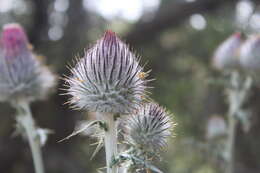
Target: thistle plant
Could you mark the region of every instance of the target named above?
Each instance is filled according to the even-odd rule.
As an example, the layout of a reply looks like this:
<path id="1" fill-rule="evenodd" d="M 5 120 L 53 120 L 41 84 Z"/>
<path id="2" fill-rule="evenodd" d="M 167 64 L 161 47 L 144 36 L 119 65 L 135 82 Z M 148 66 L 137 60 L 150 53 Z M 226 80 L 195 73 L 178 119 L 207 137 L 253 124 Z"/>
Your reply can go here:
<path id="1" fill-rule="evenodd" d="M 139 60 L 135 54 L 131 52 L 128 46 L 118 38 L 114 32 L 110 31 L 106 31 L 104 35 L 96 44 L 86 51 L 83 57 L 76 59 L 75 67 L 70 67 L 71 75 L 65 78 L 66 94 L 71 96 L 68 102 L 72 108 L 95 112 L 97 119 L 89 123 L 82 128 L 74 132 L 65 139 L 67 139 L 93 126 L 98 127 L 99 134 L 98 136 L 101 140 L 95 152 L 99 149 L 104 140 L 106 156 L 106 165 L 107 173 L 130 172 L 134 172 L 140 169 L 147 169 L 162 172 L 150 163 L 148 159 L 155 157 L 166 144 L 166 138 L 170 135 L 171 123 L 168 113 L 156 104 L 144 104 L 144 99 L 148 99 L 147 92 L 147 83 L 151 80 L 147 80 L 148 72 L 143 72 L 143 67 L 139 65 Z M 123 134 L 123 139 L 120 140 L 120 147 L 119 149 L 118 134 Z"/>
<path id="2" fill-rule="evenodd" d="M 44 99 L 47 95 L 50 89 L 54 86 L 55 80 L 54 76 L 47 67 L 43 66 L 37 57 L 32 51 L 32 47 L 29 43 L 28 39 L 22 27 L 18 24 L 6 24 L 3 28 L 0 40 L 0 101 L 7 102 L 17 109 L 17 115 L 16 117 L 18 130 L 28 139 L 32 154 L 36 173 L 44 173 L 44 170 L 40 147 L 41 143 L 40 136 L 47 134 L 47 130 L 37 128 L 33 119 L 29 106 L 30 103 L 35 100 Z"/>
<path id="3" fill-rule="evenodd" d="M 125 133 L 126 139 L 130 145 L 132 145 L 141 150 L 149 152 L 154 152 L 159 151 L 166 146 L 167 142 L 167 137 L 171 136 L 171 131 L 172 123 L 170 119 L 169 113 L 167 112 L 162 108 L 158 105 L 154 103 L 148 103 L 140 107 L 136 113 L 129 116 L 125 125 Z"/>
<path id="4" fill-rule="evenodd" d="M 107 31 L 101 39 L 91 48 L 85 51 L 85 54 L 83 58 L 77 60 L 75 67 L 71 69 L 71 75 L 65 79 L 68 87 L 67 92 L 71 97 L 69 102 L 73 108 L 81 109 L 93 112 L 95 112 L 98 124 L 103 124 L 102 127 L 104 131 L 104 138 L 106 157 L 107 173 L 117 173 L 117 166 L 111 166 L 112 161 L 117 155 L 117 132 L 118 134 L 117 125 L 117 116 L 120 114 L 128 114 L 136 110 L 146 96 L 146 83 L 149 81 L 145 79 L 147 73 L 143 72 L 143 68 L 139 64 L 139 60 L 135 54 L 131 52 L 128 46 L 124 43 L 111 31 Z"/>
<path id="5" fill-rule="evenodd" d="M 117 157 L 117 161 L 125 164 L 124 168 L 126 172 L 136 172 L 140 171 L 145 170 L 149 172 L 148 170 L 152 170 L 156 172 L 162 172 L 152 164 L 151 161 L 157 158 L 160 159 L 160 154 L 161 150 L 167 146 L 167 140 L 172 134 L 171 132 L 175 124 L 174 124 L 170 118 L 170 113 L 168 112 L 157 104 L 153 103 L 147 103 L 142 106 L 133 114 L 128 116 L 124 124 L 125 128 L 124 130 L 125 142 L 128 146 L 128 150 L 124 151 Z"/>
<path id="6" fill-rule="evenodd" d="M 143 68 L 139 64 L 139 60 L 130 50 L 127 45 L 120 40 L 112 31 L 107 31 L 103 37 L 93 47 L 86 51 L 83 58 L 79 59 L 75 67 L 71 69 L 72 76 L 66 79 L 69 85 L 68 92 L 71 96 L 70 102 L 73 108 L 83 109 L 94 112 L 118 114 L 118 113 L 122 114 L 131 113 L 139 105 L 146 94 L 145 92 L 147 80 L 144 80 L 148 73 L 143 72 Z"/>
<path id="7" fill-rule="evenodd" d="M 240 33 L 235 33 L 222 43 L 220 45 L 217 49 L 213 58 L 213 66 L 222 68 L 217 68 L 226 75 L 227 75 L 229 80 L 225 82 L 226 92 L 229 108 L 227 115 L 228 119 L 228 128 L 227 135 L 225 152 L 226 166 L 226 173 L 234 173 L 235 157 L 234 159 L 235 151 L 235 141 L 237 126 L 238 123 L 241 123 L 245 131 L 247 131 L 250 125 L 249 117 L 251 113 L 243 108 L 250 94 L 250 90 L 253 82 L 251 72 L 256 72 L 260 66 L 259 60 L 260 56 L 258 46 L 259 43 L 256 38 L 251 38 L 246 41 L 245 42 Z"/>

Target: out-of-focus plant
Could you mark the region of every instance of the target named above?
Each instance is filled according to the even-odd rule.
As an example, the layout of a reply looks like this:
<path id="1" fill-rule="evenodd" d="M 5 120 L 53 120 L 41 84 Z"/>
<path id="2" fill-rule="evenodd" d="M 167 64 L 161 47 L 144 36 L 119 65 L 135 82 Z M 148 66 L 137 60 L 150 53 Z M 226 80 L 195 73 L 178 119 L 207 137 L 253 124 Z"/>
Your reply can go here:
<path id="1" fill-rule="evenodd" d="M 237 32 L 238 33 L 235 33 L 228 38 L 221 44 L 219 46 L 215 52 L 213 58 L 213 65 L 216 69 L 220 70 L 231 71 L 238 66 L 239 62 L 239 55 L 238 57 L 239 52 L 239 48 L 243 42 L 242 36 L 241 33 Z"/>
<path id="2" fill-rule="evenodd" d="M 46 141 L 49 130 L 36 127 L 35 123 L 30 110 L 29 104 L 33 101 L 45 98 L 55 83 L 55 78 L 48 68 L 41 63 L 37 56 L 33 53 L 32 48 L 22 27 L 18 24 L 6 24 L 3 28 L 0 46 L 0 100 L 4 102 L 9 102 L 17 111 L 16 119 L 17 123 L 17 132 L 22 134 L 28 140 L 32 153 L 36 173 L 44 173 L 44 168 L 40 148 Z"/>
<path id="3" fill-rule="evenodd" d="M 67 94 L 71 96 L 69 102 L 73 108 L 86 110 L 91 112 L 95 112 L 96 120 L 90 122 L 85 126 L 72 134 L 65 139 L 84 131 L 91 127 L 96 126 L 99 132 L 98 136 L 100 140 L 97 150 L 104 144 L 106 153 L 106 163 L 107 173 L 117 173 L 122 171 L 127 172 L 131 171 L 135 172 L 144 169 L 153 170 L 158 172 L 162 172 L 154 166 L 148 161 L 153 153 L 153 157 L 156 155 L 154 151 L 162 147 L 166 144 L 166 139 L 170 134 L 170 130 L 171 122 L 166 112 L 157 105 L 149 105 L 143 106 L 144 101 L 147 97 L 147 78 L 148 72 L 143 72 L 143 68 L 139 64 L 139 60 L 135 54 L 131 52 L 128 46 L 124 43 L 111 31 L 107 31 L 103 37 L 92 47 L 86 51 L 84 57 L 76 60 L 75 67 L 71 68 L 71 76 L 65 78 Z M 124 132 L 124 127 L 127 127 L 127 135 L 123 135 L 123 140 L 119 142 L 125 147 L 120 147 L 121 150 L 127 149 L 127 151 L 118 151 L 118 133 Z M 131 118 L 124 120 L 121 115 L 129 115 Z"/>
<path id="4" fill-rule="evenodd" d="M 260 69 L 260 35 L 251 35 L 244 43 L 241 48 L 240 53 L 240 62 L 241 66 L 244 70 L 255 78 L 257 79 L 258 76 L 255 76 Z"/>
<path id="5" fill-rule="evenodd" d="M 225 75 L 228 76 L 229 80 L 224 82 L 225 86 L 226 92 L 229 108 L 227 115 L 228 121 L 228 125 L 226 144 L 225 151 L 223 151 L 226 162 L 226 173 L 233 173 L 235 163 L 234 159 L 236 128 L 237 130 L 237 124 L 240 122 L 245 132 L 249 131 L 250 125 L 250 111 L 243 108 L 243 107 L 249 96 L 254 81 L 257 81 L 257 77 L 256 75 L 260 68 L 260 37 L 257 35 L 248 36 L 250 37 L 245 41 L 245 36 L 239 33 L 235 33 L 222 43 L 220 45 L 217 49 L 214 55 L 213 60 L 213 65 Z"/>

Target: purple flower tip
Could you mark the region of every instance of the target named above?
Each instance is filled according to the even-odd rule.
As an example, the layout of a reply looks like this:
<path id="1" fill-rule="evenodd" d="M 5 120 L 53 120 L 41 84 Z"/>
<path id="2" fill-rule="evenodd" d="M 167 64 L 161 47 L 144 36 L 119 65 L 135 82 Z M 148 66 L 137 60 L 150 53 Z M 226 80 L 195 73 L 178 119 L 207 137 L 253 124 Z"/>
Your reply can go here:
<path id="1" fill-rule="evenodd" d="M 104 42 L 111 43 L 115 43 L 117 39 L 117 37 L 115 33 L 116 32 L 110 31 L 112 30 L 107 30 L 105 33 L 103 38 Z"/>
<path id="2" fill-rule="evenodd" d="M 241 38 L 242 34 L 241 32 L 235 32 L 233 35 L 234 37 Z"/>
<path id="3" fill-rule="evenodd" d="M 1 37 L 1 45 L 4 50 L 6 50 L 6 55 L 11 55 L 9 56 L 15 55 L 20 52 L 21 49 L 25 48 L 28 44 L 28 40 L 26 35 L 22 27 L 18 24 L 8 24 L 4 25 Z"/>

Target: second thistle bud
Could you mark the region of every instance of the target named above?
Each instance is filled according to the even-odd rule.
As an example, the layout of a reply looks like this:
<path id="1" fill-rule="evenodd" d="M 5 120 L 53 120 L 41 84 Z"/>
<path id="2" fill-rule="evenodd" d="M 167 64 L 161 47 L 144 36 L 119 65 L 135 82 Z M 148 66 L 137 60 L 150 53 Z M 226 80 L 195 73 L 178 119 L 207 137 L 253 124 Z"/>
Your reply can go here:
<path id="1" fill-rule="evenodd" d="M 227 70 L 235 68 L 239 65 L 239 49 L 243 41 L 241 33 L 235 33 L 232 35 L 219 45 L 219 46 L 216 50 L 213 57 L 213 65 L 216 69 L 221 70 Z"/>
<path id="2" fill-rule="evenodd" d="M 129 142 L 132 145 L 142 150 L 151 152 L 158 151 L 167 145 L 167 137 L 171 136 L 171 131 L 174 125 L 170 118 L 170 116 L 168 112 L 167 112 L 162 108 L 158 105 L 153 103 L 148 103 L 150 104 L 146 104 L 139 108 L 137 112 L 129 117 L 126 123 L 126 138 Z"/>
<path id="3" fill-rule="evenodd" d="M 55 76 L 51 73 L 47 67 L 43 66 L 37 57 L 32 51 L 32 48 L 28 41 L 27 37 L 22 27 L 18 24 L 5 24 L 1 35 L 0 50 L 0 100 L 9 102 L 18 101 L 22 100 L 28 102 L 38 99 L 44 98 L 55 83 Z"/>
<path id="4" fill-rule="evenodd" d="M 259 71 L 260 69 L 260 35 L 253 35 L 255 36 L 251 36 L 241 47 L 240 56 L 241 56 L 240 61 L 242 67 L 247 70 L 252 71 Z"/>
<path id="5" fill-rule="evenodd" d="M 71 69 L 72 75 L 65 80 L 69 85 L 68 94 L 72 96 L 70 103 L 77 108 L 95 112 L 122 113 L 128 113 L 133 111 L 142 100 L 143 96 L 145 95 L 146 83 L 145 77 L 143 69 L 139 64 L 137 57 L 129 50 L 128 46 L 117 37 L 114 32 L 108 31 L 105 34 L 93 47 L 86 51 L 83 58 L 79 59 L 75 67 Z"/>

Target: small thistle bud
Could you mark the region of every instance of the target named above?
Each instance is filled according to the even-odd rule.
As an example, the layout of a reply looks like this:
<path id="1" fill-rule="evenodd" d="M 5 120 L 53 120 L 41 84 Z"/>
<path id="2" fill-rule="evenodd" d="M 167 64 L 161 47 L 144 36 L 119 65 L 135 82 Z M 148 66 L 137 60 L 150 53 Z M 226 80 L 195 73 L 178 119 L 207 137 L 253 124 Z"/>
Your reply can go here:
<path id="1" fill-rule="evenodd" d="M 69 102 L 76 108 L 83 109 L 94 112 L 123 113 L 128 113 L 133 111 L 140 103 L 145 93 L 146 85 L 147 81 L 145 79 L 146 75 L 143 71 L 143 69 L 139 64 L 137 57 L 129 50 L 128 46 L 117 37 L 114 32 L 107 31 L 104 35 L 93 47 L 86 51 L 84 57 L 78 60 L 76 66 L 70 70 L 72 75 L 65 80 L 69 86 L 67 95 L 68 94 L 72 96 Z"/>
<path id="2" fill-rule="evenodd" d="M 136 113 L 129 116 L 126 121 L 125 126 L 126 140 L 132 145 L 142 150 L 149 151 L 158 151 L 167 145 L 167 137 L 171 136 L 171 131 L 174 125 L 171 120 L 170 117 L 169 113 L 164 110 L 163 108 L 159 107 L 159 105 L 153 103 L 149 103 L 144 105 L 138 109 Z"/>
<path id="3" fill-rule="evenodd" d="M 213 57 L 213 65 L 216 69 L 220 70 L 224 70 L 236 68 L 239 64 L 239 57 L 238 52 L 239 54 L 239 49 L 243 41 L 243 39 L 241 33 L 237 32 L 232 35 L 219 45 L 219 46 L 216 50 Z"/>
<path id="4" fill-rule="evenodd" d="M 215 139 L 219 137 L 221 137 L 225 135 L 226 135 L 227 128 L 225 120 L 221 117 L 216 115 L 214 116 L 213 116 L 208 120 L 207 125 L 207 131 L 206 138 L 210 140 L 211 139 Z"/>
<path id="5" fill-rule="evenodd" d="M 26 35 L 22 27 L 18 24 L 8 24 L 3 27 L 3 29 L 0 40 L 0 101 L 7 101 L 11 102 L 20 100 L 31 101 L 45 97 L 50 88 L 54 85 L 54 77 L 50 71 L 44 66 L 42 66 L 40 62 L 37 58 L 32 51 L 32 47 L 29 43 Z"/>
<path id="6" fill-rule="evenodd" d="M 241 56 L 240 59 L 241 66 L 245 69 L 251 71 L 259 71 L 260 69 L 260 35 L 254 35 L 245 42 L 241 47 L 240 56 Z"/>

